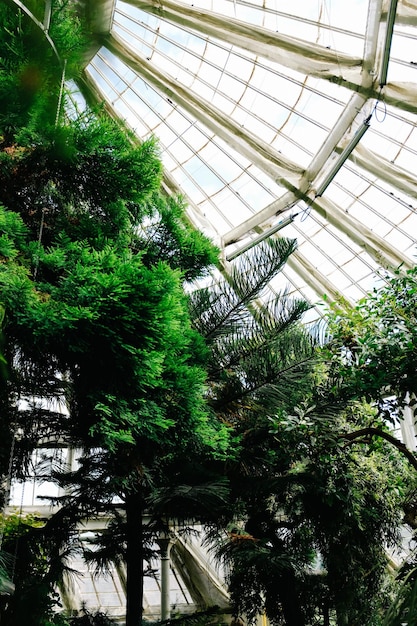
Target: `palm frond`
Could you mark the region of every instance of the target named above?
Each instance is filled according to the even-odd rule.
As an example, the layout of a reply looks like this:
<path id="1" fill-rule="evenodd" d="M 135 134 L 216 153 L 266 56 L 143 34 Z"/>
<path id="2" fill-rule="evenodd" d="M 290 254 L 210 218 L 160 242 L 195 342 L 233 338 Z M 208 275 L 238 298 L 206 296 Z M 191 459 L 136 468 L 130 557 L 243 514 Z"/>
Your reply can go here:
<path id="1" fill-rule="evenodd" d="M 187 484 L 170 485 L 154 490 L 148 500 L 149 505 L 156 515 L 168 516 L 173 519 L 182 520 L 194 520 L 205 521 L 213 517 L 213 512 L 216 511 L 216 515 L 225 506 L 229 491 L 227 483 L 223 480 L 193 485 Z"/>
<path id="2" fill-rule="evenodd" d="M 234 354 L 235 361 L 230 361 L 223 370 L 218 370 L 216 376 L 212 377 L 212 405 L 215 410 L 223 414 L 241 411 L 267 409 L 276 410 L 278 406 L 285 406 L 290 399 L 302 393 L 302 384 L 313 369 L 315 363 L 314 348 L 311 338 L 307 333 L 285 331 L 264 345 L 249 346 L 239 354 Z M 224 353 L 220 354 L 214 352 L 214 359 L 228 358 Z"/>
<path id="3" fill-rule="evenodd" d="M 9 573 L 12 569 L 13 559 L 12 555 L 8 553 L 3 550 L 0 550 L 0 595 L 4 596 L 12 594 L 14 590 L 14 585 L 10 577 Z"/>
<path id="4" fill-rule="evenodd" d="M 252 356 L 256 356 L 261 349 L 274 349 L 274 345 L 288 330 L 298 322 L 308 306 L 304 301 L 286 299 L 278 295 L 276 300 L 260 310 L 254 315 L 248 315 L 242 322 L 233 327 L 230 332 L 218 336 L 216 341 L 212 345 L 212 354 L 210 375 L 215 377 L 215 372 L 223 368 L 227 369 L 235 366 Z M 311 353 L 314 347 L 314 337 L 300 326 L 295 328 L 291 337 L 292 341 L 298 343 L 297 348 L 301 348 L 301 339 L 303 344 L 303 350 Z"/>
<path id="5" fill-rule="evenodd" d="M 401 582 L 399 591 L 392 604 L 388 608 L 383 622 L 383 626 L 412 626 L 417 623 L 417 579 L 416 577 L 417 571 L 414 567 Z"/>
<path id="6" fill-rule="evenodd" d="M 222 334 L 228 333 L 250 315 L 250 308 L 254 301 L 261 296 L 265 288 L 271 280 L 283 267 L 296 245 L 294 241 L 282 238 L 260 243 L 238 259 L 225 276 L 215 285 L 193 293 L 190 298 L 191 314 L 195 327 L 210 341 Z"/>

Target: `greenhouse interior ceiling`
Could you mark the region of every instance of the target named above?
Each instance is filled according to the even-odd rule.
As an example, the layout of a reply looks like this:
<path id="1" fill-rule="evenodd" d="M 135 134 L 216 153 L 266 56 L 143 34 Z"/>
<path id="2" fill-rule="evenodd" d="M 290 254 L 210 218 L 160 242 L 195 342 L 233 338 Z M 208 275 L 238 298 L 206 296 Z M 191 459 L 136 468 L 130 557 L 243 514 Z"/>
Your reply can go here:
<path id="1" fill-rule="evenodd" d="M 281 289 L 283 280 L 289 290 L 315 303 L 325 295 L 330 302 L 342 295 L 353 303 L 372 289 L 384 269 L 414 266 L 416 250 L 417 94 L 417 3 L 413 0 L 315 0 L 190 0 L 183 2 L 176 0 L 85 0 L 81 4 L 94 40 L 80 84 L 85 97 L 105 102 L 111 114 L 125 120 L 141 140 L 153 134 L 158 139 L 165 172 L 163 181 L 168 192 L 182 195 L 187 202 L 189 219 L 219 245 L 225 266 L 251 245 L 276 233 L 297 240 L 298 246 L 273 289 Z"/>

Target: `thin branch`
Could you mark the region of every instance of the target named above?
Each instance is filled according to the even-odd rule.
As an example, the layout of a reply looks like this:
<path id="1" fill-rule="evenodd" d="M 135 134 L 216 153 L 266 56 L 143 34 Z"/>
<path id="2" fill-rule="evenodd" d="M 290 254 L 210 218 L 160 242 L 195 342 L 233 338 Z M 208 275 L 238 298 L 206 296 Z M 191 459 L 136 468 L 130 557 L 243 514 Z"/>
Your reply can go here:
<path id="1" fill-rule="evenodd" d="M 417 470 L 417 457 L 412 451 L 408 449 L 404 443 L 390 434 L 378 428 L 372 427 L 367 427 L 353 432 L 340 435 L 339 437 L 354 442 L 359 438 L 376 436 L 384 439 L 397 448 L 407 459 L 413 467 Z"/>

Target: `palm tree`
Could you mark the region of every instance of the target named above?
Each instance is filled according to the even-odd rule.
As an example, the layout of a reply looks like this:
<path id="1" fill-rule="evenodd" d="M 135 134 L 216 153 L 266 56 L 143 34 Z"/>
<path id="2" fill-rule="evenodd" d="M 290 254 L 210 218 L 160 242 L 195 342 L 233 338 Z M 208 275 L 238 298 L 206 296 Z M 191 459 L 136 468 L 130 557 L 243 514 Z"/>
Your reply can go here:
<path id="1" fill-rule="evenodd" d="M 191 315 L 194 327 L 203 335 L 210 349 L 208 372 L 209 402 L 212 408 L 221 419 L 234 425 L 250 414 L 254 409 L 275 410 L 278 402 L 291 406 L 295 391 L 301 398 L 300 379 L 311 367 L 314 341 L 312 335 L 298 323 L 310 306 L 306 301 L 289 297 L 285 292 L 276 294 L 267 291 L 268 284 L 277 275 L 296 248 L 296 241 L 280 238 L 276 238 L 260 244 L 240 257 L 218 281 L 210 286 L 193 292 L 190 297 Z"/>
<path id="2" fill-rule="evenodd" d="M 296 243 L 283 239 L 273 239 L 254 248 L 238 260 L 229 273 L 211 286 L 191 294 L 191 308 L 194 325 L 205 338 L 210 349 L 208 372 L 208 401 L 212 410 L 230 429 L 235 443 L 223 468 L 229 482 L 229 506 L 221 508 L 217 526 L 211 534 L 220 541 L 219 554 L 231 564 L 230 589 L 235 610 L 253 619 L 264 610 L 272 621 L 292 626 L 314 623 L 319 614 L 326 624 L 334 613 L 338 624 L 358 623 L 374 612 L 384 570 L 384 543 L 395 539 L 396 516 L 393 501 L 383 496 L 385 481 L 372 475 L 363 483 L 360 466 L 365 473 L 369 459 L 342 445 L 347 428 L 349 398 L 335 396 L 329 379 L 319 382 L 316 332 L 301 325 L 300 320 L 309 307 L 306 302 L 288 298 L 286 292 L 268 297 L 267 283 L 283 268 Z M 374 469 L 387 462 L 381 448 L 370 446 L 367 453 Z M 356 426 L 367 416 L 357 407 L 350 409 Z M 314 565 L 318 551 L 323 556 L 325 568 Z M 338 548 L 344 540 L 349 547 L 342 551 Z M 224 540 L 224 526 L 229 529 Z"/>
<path id="3" fill-rule="evenodd" d="M 277 523 L 271 502 L 279 481 L 286 484 L 286 480 L 278 477 L 272 462 L 268 420 L 279 411 L 289 410 L 304 399 L 304 395 L 311 390 L 311 375 L 314 362 L 314 337 L 299 321 L 310 307 L 307 302 L 289 297 L 286 293 L 274 294 L 267 291 L 267 285 L 283 267 L 297 245 L 293 240 L 274 238 L 257 246 L 239 258 L 226 274 L 211 286 L 190 294 L 193 324 L 205 338 L 210 349 L 208 372 L 208 403 L 217 417 L 231 429 L 238 442 L 237 448 L 232 451 L 224 470 L 230 482 L 231 498 L 229 511 L 220 516 L 221 523 L 236 521 L 238 525 L 229 534 L 229 538 L 220 550 L 220 554 L 232 563 L 230 585 L 235 608 L 251 619 L 262 609 L 265 597 L 267 612 L 272 620 L 281 610 L 289 626 L 304 624 L 297 587 L 297 560 Z M 244 530 L 238 524 L 246 519 Z"/>

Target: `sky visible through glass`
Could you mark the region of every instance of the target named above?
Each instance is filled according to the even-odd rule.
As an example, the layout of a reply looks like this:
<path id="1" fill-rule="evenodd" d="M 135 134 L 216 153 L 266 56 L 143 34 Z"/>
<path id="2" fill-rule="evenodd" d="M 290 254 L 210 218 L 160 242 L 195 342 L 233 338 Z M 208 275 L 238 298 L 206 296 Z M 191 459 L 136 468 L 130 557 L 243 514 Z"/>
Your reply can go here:
<path id="1" fill-rule="evenodd" d="M 86 70 L 89 77 L 117 113 L 142 137 L 157 136 L 170 187 L 186 197 L 191 219 L 220 245 L 225 245 L 226 255 L 289 215 L 296 217 L 280 234 L 298 239 L 298 252 L 279 281 L 315 303 L 329 288 L 333 295 L 340 291 L 353 302 L 374 286 L 379 267 L 399 265 L 402 259 L 413 265 L 415 256 L 416 210 L 415 204 L 417 160 L 416 112 L 375 92 L 359 101 L 355 108 L 353 82 L 363 85 L 363 73 L 376 74 L 386 21 L 386 12 L 377 13 L 375 2 L 334 0 L 259 1 L 251 0 L 197 0 L 182 2 L 171 0 L 160 14 L 139 8 L 143 3 L 116 1 L 112 33 L 119 47 L 103 46 Z M 416 29 L 397 18 L 392 44 L 388 80 L 412 99 L 412 85 L 416 83 L 416 64 L 411 62 Z M 313 199 L 321 175 L 337 157 L 359 125 L 371 114 L 371 125 L 360 144 L 320 198 Z M 355 113 L 337 137 L 340 122 L 350 107 Z M 301 189 L 302 195 L 291 199 L 288 195 L 291 189 Z M 264 47 L 258 48 L 256 42 L 269 33 Z"/>

